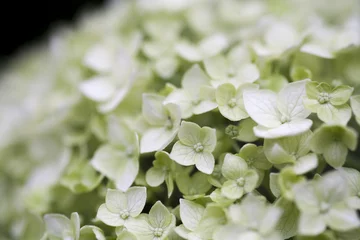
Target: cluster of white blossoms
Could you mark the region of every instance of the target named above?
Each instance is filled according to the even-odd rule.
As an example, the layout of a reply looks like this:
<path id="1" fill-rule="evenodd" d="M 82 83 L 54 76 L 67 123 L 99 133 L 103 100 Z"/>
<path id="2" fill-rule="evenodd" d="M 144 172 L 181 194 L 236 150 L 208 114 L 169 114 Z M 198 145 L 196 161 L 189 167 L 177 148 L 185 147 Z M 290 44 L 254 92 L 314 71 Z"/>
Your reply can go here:
<path id="1" fill-rule="evenodd" d="M 270 240 L 294 239 L 360 240 L 360 149 L 357 144 L 360 121 L 360 5 L 357 0 L 330 1 L 322 0 L 120 0 L 108 2 L 103 8 L 82 13 L 72 26 L 64 26 L 53 31 L 47 40 L 23 52 L 6 65 L 0 75 L 0 239 L 43 240 Z"/>

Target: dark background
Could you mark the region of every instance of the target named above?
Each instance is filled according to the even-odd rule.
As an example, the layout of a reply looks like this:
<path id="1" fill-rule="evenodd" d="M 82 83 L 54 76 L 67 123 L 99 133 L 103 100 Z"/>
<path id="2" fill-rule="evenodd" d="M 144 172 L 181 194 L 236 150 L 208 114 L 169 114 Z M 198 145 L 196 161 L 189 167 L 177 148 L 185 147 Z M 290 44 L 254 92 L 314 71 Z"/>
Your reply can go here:
<path id="1" fill-rule="evenodd" d="M 85 8 L 93 8 L 100 7 L 106 0 L 29 0 L 15 0 L 5 1 L 7 0 L 1 2 L 0 7 L 0 61 L 5 61 L 8 59 L 23 47 L 46 37 L 49 30 L 58 23 L 66 22 L 70 24 L 75 21 L 78 13 Z"/>

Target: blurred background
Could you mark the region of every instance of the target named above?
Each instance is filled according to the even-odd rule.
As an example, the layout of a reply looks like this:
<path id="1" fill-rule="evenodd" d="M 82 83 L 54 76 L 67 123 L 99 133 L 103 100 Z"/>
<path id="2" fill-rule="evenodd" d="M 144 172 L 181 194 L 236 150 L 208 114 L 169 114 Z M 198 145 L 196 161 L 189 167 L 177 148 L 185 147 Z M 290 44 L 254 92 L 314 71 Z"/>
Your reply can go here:
<path id="1" fill-rule="evenodd" d="M 106 1 L 102 0 L 70 0 L 54 1 L 43 0 L 39 1 L 7 1 L 1 4 L 0 13 L 1 42 L 0 47 L 0 63 L 5 63 L 9 56 L 13 55 L 24 46 L 43 39 L 52 28 L 57 25 L 63 23 L 72 22 L 80 12 L 88 8 L 99 7 Z"/>

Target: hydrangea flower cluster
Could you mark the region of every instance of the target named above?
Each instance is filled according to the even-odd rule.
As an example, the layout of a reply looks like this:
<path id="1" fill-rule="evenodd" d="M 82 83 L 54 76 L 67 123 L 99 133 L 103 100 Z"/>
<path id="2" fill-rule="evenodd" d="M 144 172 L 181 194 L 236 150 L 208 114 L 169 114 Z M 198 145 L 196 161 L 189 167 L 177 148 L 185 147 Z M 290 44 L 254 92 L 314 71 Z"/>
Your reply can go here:
<path id="1" fill-rule="evenodd" d="M 56 29 L 47 42 L 37 45 L 15 58 L 0 75 L 0 197 L 0 239 L 83 240 L 269 240 L 295 239 L 360 240 L 360 168 L 358 140 L 360 128 L 360 7 L 357 1 L 266 0 L 122 0 L 109 2 L 101 9 L 83 13 L 74 26 Z"/>

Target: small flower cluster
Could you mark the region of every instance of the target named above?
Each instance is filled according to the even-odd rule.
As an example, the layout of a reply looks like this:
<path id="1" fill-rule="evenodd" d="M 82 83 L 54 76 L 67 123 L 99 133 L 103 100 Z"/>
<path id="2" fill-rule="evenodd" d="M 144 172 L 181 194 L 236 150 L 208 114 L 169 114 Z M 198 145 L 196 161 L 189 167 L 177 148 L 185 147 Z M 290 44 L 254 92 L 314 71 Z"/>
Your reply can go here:
<path id="1" fill-rule="evenodd" d="M 0 239 L 85 240 L 272 240 L 293 239 L 360 240 L 360 172 L 358 138 L 360 119 L 360 7 L 356 0 L 332 1 L 288 0 L 122 0 L 109 2 L 104 8 L 83 14 L 74 27 L 63 27 L 53 32 L 47 44 L 36 46 L 14 60 L 0 75 L 0 196 Z"/>

